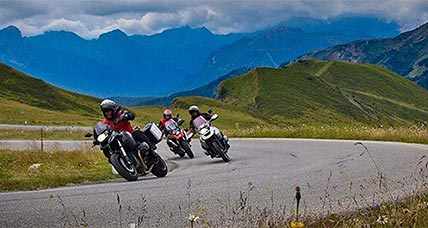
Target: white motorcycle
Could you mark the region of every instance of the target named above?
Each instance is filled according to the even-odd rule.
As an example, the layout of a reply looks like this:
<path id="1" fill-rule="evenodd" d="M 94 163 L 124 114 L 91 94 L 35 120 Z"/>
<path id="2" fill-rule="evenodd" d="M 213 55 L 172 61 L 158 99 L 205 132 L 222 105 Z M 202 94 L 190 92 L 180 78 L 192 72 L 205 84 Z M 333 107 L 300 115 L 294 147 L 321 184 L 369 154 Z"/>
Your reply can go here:
<path id="1" fill-rule="evenodd" d="M 221 133 L 219 129 L 213 126 L 212 127 L 212 122 L 218 118 L 218 114 L 214 114 L 211 119 L 207 120 L 202 116 L 197 117 L 193 120 L 193 124 L 197 130 L 200 137 L 200 142 L 202 147 L 206 152 L 207 155 L 211 156 L 211 158 L 222 158 L 225 162 L 229 162 L 231 159 L 229 155 L 228 156 L 228 151 L 230 147 L 227 137 Z"/>

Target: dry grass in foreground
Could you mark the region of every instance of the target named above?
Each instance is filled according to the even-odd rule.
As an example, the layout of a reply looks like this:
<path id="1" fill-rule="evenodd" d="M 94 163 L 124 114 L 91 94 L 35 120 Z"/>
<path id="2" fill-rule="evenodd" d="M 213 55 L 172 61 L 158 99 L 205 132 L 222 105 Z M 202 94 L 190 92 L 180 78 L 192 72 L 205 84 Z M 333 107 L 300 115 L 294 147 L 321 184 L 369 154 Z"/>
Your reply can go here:
<path id="1" fill-rule="evenodd" d="M 90 182 L 103 181 L 116 178 L 111 171 L 111 167 L 102 153 L 98 151 L 83 151 L 63 152 L 59 151 L 53 152 L 27 151 L 14 151 L 0 150 L 0 191 L 29 190 L 33 190 L 45 188 L 49 188 L 81 183 Z"/>

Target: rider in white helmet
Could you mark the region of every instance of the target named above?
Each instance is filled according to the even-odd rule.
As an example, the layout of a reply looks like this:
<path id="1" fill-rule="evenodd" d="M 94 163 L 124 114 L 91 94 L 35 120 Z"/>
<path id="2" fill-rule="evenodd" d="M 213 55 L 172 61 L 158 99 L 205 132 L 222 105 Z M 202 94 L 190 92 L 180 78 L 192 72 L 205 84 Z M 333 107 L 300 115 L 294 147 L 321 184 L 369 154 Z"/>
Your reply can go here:
<path id="1" fill-rule="evenodd" d="M 199 117 L 202 117 L 207 121 L 211 119 L 213 115 L 212 116 L 212 111 L 210 108 L 207 113 L 205 113 L 201 112 L 198 106 L 194 105 L 191 105 L 188 110 L 191 117 L 190 124 L 189 134 L 191 133 L 195 133 L 197 129 L 196 128 L 194 124 L 194 120 Z M 225 145 L 227 145 L 229 148 L 228 140 L 227 136 L 223 134 L 220 130 L 218 130 L 219 134 L 224 141 Z M 215 128 L 214 126 L 211 127 Z"/>
<path id="2" fill-rule="evenodd" d="M 207 113 L 201 113 L 199 107 L 195 105 L 193 105 L 189 107 L 188 111 L 191 117 L 189 126 L 189 130 L 193 132 L 194 132 L 196 131 L 195 127 L 193 123 L 193 119 L 194 120 L 200 116 L 201 116 L 206 120 L 210 120 L 212 116 L 210 113 L 210 111 Z"/>

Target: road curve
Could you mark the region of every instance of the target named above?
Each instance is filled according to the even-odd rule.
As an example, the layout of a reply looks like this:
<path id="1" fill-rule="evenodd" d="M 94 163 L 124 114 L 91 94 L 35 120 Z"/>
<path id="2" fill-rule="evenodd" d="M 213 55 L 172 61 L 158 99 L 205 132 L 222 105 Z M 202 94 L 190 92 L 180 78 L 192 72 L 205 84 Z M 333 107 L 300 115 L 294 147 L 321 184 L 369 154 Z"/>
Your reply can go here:
<path id="1" fill-rule="evenodd" d="M 217 159 L 213 160 L 203 155 L 199 144 L 195 141 L 193 147 L 196 155 L 195 159 L 177 159 L 169 153 L 163 143 L 158 149 L 164 157 L 169 157 L 169 163 L 177 166 L 167 177 L 160 179 L 147 176 L 136 182 L 126 182 L 119 180 L 108 183 L 58 188 L 39 191 L 0 193 L 0 227 L 46 227 L 77 226 L 84 223 L 92 227 L 128 227 L 128 223 L 137 223 L 138 217 L 144 226 L 181 227 L 188 225 L 187 216 L 191 213 L 200 215 L 201 221 L 210 220 L 213 226 L 239 225 L 244 226 L 239 219 L 239 206 L 245 201 L 249 213 L 257 213 L 264 208 L 280 209 L 286 213 L 292 210 L 294 192 L 294 187 L 298 185 L 302 188 L 304 214 L 324 214 L 330 211 L 352 210 L 358 207 L 365 207 L 377 202 L 405 196 L 413 191 L 418 183 L 414 173 L 424 156 L 428 154 L 428 146 L 424 145 L 380 142 L 363 142 L 370 151 L 365 153 L 362 145 L 354 145 L 355 141 L 288 139 L 281 140 L 275 139 L 237 139 L 231 141 L 231 150 L 232 162 L 225 163 Z M 377 171 L 382 172 L 385 185 L 379 189 Z"/>

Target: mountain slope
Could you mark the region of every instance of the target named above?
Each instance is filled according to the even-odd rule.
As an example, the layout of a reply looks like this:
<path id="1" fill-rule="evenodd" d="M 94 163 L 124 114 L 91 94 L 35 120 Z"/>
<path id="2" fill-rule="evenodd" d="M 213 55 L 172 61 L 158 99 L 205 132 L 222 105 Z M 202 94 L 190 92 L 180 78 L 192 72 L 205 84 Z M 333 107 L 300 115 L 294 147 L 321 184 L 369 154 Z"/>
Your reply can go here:
<path id="1" fill-rule="evenodd" d="M 317 52 L 306 55 L 304 58 L 316 58 L 326 60 L 343 60 L 352 62 L 378 64 L 386 67 L 416 82 L 420 85 L 428 89 L 428 23 L 427 23 L 414 30 L 400 34 L 399 36 L 389 39 L 379 39 L 363 41 L 359 41 L 333 47 Z"/>
<path id="2" fill-rule="evenodd" d="M 289 61 L 308 52 L 321 49 L 355 40 L 371 38 L 388 37 L 398 35 L 398 26 L 392 23 L 385 23 L 375 18 L 365 17 L 340 17 L 332 20 L 320 20 L 300 18 L 295 18 L 268 29 L 254 33 L 239 40 L 216 51 L 211 55 L 202 73 L 204 75 L 221 75 L 233 69 L 245 67 L 251 68 L 258 67 L 278 67 L 281 63 Z"/>
<path id="3" fill-rule="evenodd" d="M 224 81 L 220 86 L 220 97 L 223 102 L 244 108 L 254 115 L 271 122 L 293 124 L 328 124 L 332 125 L 353 123 L 393 125 L 405 125 L 425 121 L 428 117 L 428 92 L 411 82 L 385 69 L 372 65 L 363 65 L 338 62 L 302 61 L 289 65 L 281 69 L 259 68 L 245 75 Z"/>
<path id="4" fill-rule="evenodd" d="M 95 98 L 70 92 L 50 85 L 39 79 L 36 79 L 22 73 L 4 64 L 0 64 L 0 107 L 2 111 L 0 121 L 3 123 L 17 122 L 15 123 L 32 122 L 73 122 L 86 121 L 97 116 L 99 112 L 98 107 L 99 100 Z"/>

